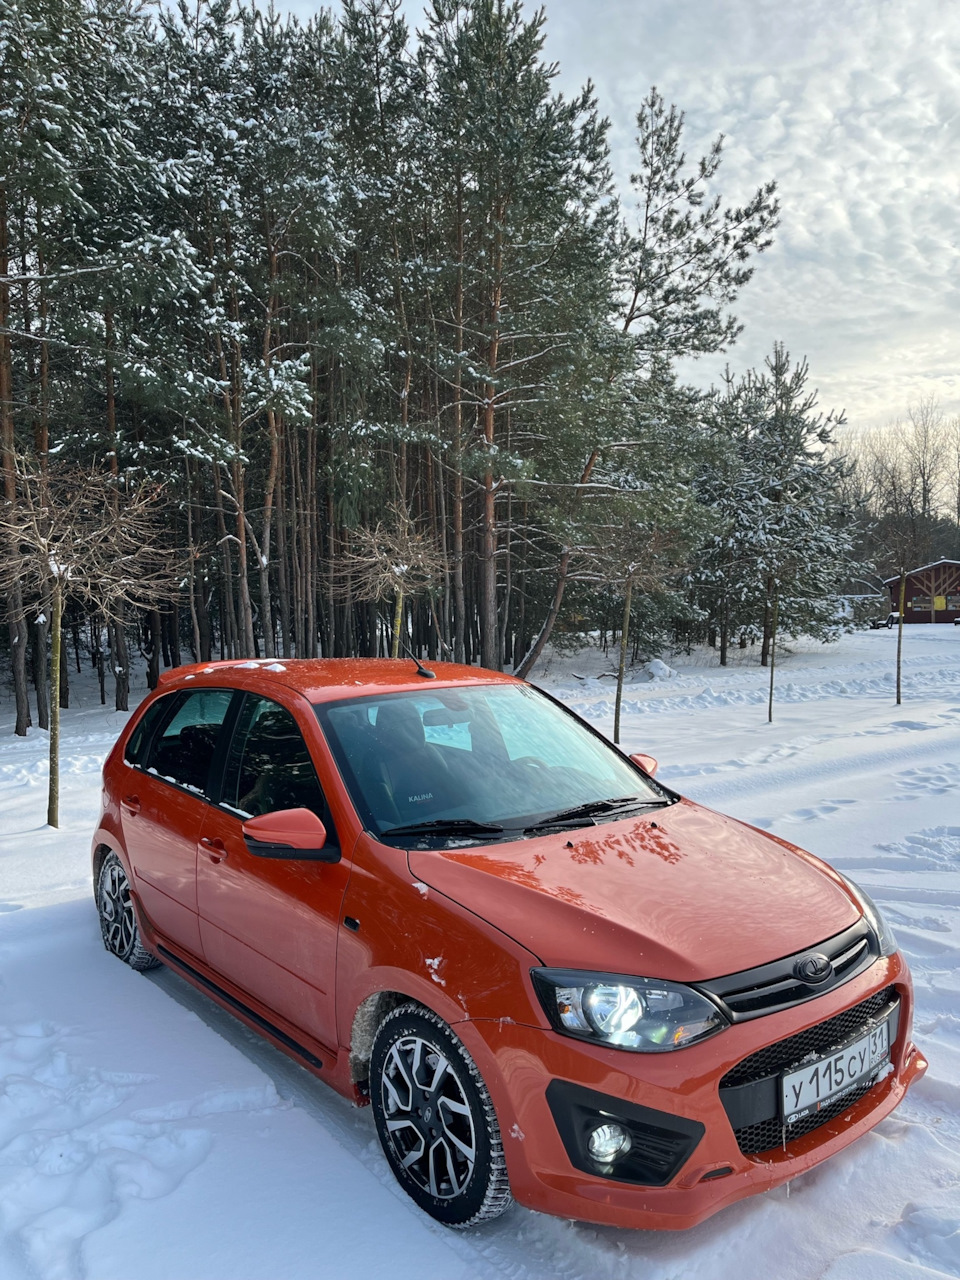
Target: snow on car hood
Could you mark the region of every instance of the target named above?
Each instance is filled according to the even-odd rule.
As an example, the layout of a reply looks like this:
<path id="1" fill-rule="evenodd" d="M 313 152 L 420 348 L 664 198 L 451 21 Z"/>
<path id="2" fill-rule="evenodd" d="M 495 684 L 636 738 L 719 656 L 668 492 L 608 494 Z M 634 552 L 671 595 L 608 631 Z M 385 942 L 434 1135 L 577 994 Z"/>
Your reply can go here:
<path id="1" fill-rule="evenodd" d="M 616 822 L 482 847 L 409 852 L 409 866 L 415 878 L 463 905 L 523 945 L 548 965 L 700 982 L 759 965 L 818 944 L 854 923 L 861 913 L 838 878 L 818 860 L 786 842 L 683 799 L 671 807 Z"/>

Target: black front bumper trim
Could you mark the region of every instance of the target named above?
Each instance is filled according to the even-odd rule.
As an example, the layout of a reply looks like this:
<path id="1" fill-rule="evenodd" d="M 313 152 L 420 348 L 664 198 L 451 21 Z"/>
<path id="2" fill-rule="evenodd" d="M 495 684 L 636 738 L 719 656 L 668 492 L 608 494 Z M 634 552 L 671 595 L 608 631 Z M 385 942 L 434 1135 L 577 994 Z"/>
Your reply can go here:
<path id="1" fill-rule="evenodd" d="M 705 1126 L 700 1122 L 645 1107 L 594 1091 L 568 1081 L 552 1080 L 546 1091 L 547 1101 L 570 1161 L 580 1171 L 612 1181 L 650 1186 L 663 1186 L 672 1181 L 693 1152 L 705 1133 Z M 588 1135 L 598 1124 L 617 1123 L 630 1133 L 631 1147 L 625 1155 L 610 1164 L 601 1164 L 590 1155 L 587 1148 Z"/>

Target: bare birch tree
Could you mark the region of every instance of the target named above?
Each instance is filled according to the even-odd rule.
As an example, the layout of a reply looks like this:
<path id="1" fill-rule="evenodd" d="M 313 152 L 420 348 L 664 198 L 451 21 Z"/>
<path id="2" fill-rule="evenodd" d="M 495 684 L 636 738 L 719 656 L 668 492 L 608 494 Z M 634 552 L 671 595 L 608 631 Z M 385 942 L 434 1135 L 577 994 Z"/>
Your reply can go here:
<path id="1" fill-rule="evenodd" d="M 178 594 L 175 556 L 163 547 L 161 487 L 142 481 L 119 490 L 111 478 L 99 469 L 59 468 L 50 462 L 42 469 L 34 461 L 16 458 L 17 504 L 0 511 L 0 589 L 10 597 L 15 591 L 50 603 L 50 718 L 48 826 L 59 827 L 59 775 L 61 634 L 65 601 L 72 598 L 110 621 L 119 621 L 130 606 L 151 607 Z"/>
<path id="2" fill-rule="evenodd" d="M 393 616 L 391 632 L 391 658 L 399 657 L 405 601 L 428 592 L 441 584 L 445 561 L 441 550 L 430 537 L 419 532 L 404 507 L 396 506 L 389 509 L 386 520 L 378 521 L 374 529 L 356 529 L 352 544 L 330 568 L 337 578 L 340 593 L 346 598 L 379 603 L 393 599 Z"/>

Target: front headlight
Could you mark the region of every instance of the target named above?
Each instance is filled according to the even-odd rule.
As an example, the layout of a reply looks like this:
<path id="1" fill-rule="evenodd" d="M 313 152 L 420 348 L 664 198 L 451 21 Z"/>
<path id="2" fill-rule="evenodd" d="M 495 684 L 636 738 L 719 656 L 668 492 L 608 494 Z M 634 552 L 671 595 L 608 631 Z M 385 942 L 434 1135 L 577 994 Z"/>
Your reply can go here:
<path id="1" fill-rule="evenodd" d="M 542 1004 L 555 1030 L 564 1034 L 638 1052 L 661 1052 L 681 1048 L 712 1035 L 729 1024 L 715 1005 L 688 986 L 661 980 L 553 969 L 532 970 L 532 978 Z"/>
<path id="2" fill-rule="evenodd" d="M 895 954 L 899 948 L 893 931 L 872 899 L 863 889 L 847 876 L 841 876 L 857 900 L 865 918 L 876 935 L 880 950 L 880 955 L 884 957 Z"/>

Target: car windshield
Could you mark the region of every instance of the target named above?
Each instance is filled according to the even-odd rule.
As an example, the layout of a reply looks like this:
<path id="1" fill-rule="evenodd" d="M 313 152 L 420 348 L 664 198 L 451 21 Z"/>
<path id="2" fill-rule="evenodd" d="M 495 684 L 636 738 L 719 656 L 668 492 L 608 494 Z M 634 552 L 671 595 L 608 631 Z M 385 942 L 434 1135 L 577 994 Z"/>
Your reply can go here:
<path id="1" fill-rule="evenodd" d="M 369 696 L 318 705 L 316 711 L 356 807 L 368 830 L 385 842 L 424 846 L 512 839 L 546 830 L 590 824 L 644 807 L 670 803 L 672 798 L 573 716 L 529 686 L 516 684 L 475 685 Z"/>

